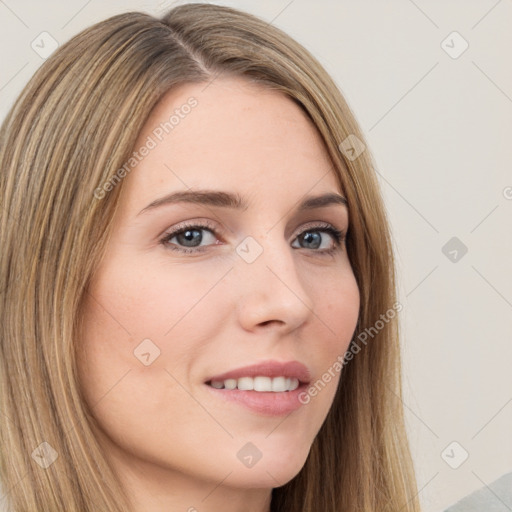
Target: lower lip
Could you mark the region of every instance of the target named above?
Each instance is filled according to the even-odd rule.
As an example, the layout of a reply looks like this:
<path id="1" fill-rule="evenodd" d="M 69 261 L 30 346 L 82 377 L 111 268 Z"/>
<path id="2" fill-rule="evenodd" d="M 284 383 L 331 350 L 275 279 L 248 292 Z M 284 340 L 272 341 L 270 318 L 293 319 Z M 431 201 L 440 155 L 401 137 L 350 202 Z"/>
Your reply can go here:
<path id="1" fill-rule="evenodd" d="M 237 403 L 259 414 L 274 416 L 280 416 L 289 414 L 304 405 L 299 401 L 299 395 L 307 388 L 307 384 L 300 384 L 294 391 L 274 392 L 245 391 L 236 389 L 232 390 L 214 388 L 206 384 L 205 385 L 216 397 Z"/>

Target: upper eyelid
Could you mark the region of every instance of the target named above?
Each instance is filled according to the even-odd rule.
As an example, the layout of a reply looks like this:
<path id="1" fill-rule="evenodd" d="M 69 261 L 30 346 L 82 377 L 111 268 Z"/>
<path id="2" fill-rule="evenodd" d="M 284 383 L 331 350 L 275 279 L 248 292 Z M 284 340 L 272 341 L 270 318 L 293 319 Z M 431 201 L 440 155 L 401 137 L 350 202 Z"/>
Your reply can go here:
<path id="1" fill-rule="evenodd" d="M 180 223 L 176 228 L 170 229 L 165 230 L 162 236 L 165 237 L 174 236 L 188 229 L 195 228 L 206 229 L 218 234 L 218 231 L 223 231 L 223 228 L 220 229 L 209 222 L 203 221 L 186 221 L 182 224 Z"/>
<path id="2" fill-rule="evenodd" d="M 195 221 L 184 221 L 183 223 L 179 223 L 174 229 L 170 230 L 166 230 L 164 234 L 171 232 L 179 232 L 185 229 L 195 227 L 200 227 L 206 229 L 219 230 L 218 226 L 213 225 L 210 221 L 199 220 Z M 316 220 L 314 221 L 308 221 L 301 225 L 301 229 L 307 229 L 307 227 L 327 227 L 331 226 L 335 227 L 332 222 L 321 220 Z M 220 231 L 228 231 L 228 229 L 220 224 Z"/>

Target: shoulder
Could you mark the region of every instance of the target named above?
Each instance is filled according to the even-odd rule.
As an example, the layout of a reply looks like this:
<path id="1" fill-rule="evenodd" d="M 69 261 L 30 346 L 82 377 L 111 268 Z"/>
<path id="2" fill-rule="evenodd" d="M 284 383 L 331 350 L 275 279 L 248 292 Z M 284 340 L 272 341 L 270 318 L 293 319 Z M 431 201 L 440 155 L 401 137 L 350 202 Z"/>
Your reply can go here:
<path id="1" fill-rule="evenodd" d="M 445 510 L 445 512 L 510 512 L 512 509 L 512 473 L 508 473 L 492 483 L 481 488 L 467 496 L 452 506 Z"/>

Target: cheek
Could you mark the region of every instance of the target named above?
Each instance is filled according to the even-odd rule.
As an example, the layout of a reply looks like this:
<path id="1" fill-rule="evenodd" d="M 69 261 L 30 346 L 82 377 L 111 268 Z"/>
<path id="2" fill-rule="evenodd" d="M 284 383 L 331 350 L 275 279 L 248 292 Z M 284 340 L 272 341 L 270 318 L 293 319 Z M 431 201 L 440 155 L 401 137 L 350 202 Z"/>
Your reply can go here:
<path id="1" fill-rule="evenodd" d="M 359 315 L 360 301 L 360 294 L 355 277 L 350 267 L 346 267 L 340 272 L 335 272 L 314 283 L 310 281 L 309 288 L 313 296 L 315 319 L 321 329 L 325 332 L 324 341 L 329 349 L 324 353 L 335 351 L 336 355 L 346 350 L 354 333 Z"/>
<path id="2" fill-rule="evenodd" d="M 96 280 L 97 285 L 92 288 L 90 294 L 97 302 L 96 322 L 101 323 L 104 332 L 119 332 L 123 338 L 130 338 L 134 341 L 147 338 L 163 340 L 172 334 L 182 324 L 187 322 L 201 303 L 208 304 L 208 292 L 222 276 L 224 272 L 217 267 L 199 272 L 193 265 L 184 265 L 180 268 L 167 265 L 165 261 L 150 265 L 141 263 L 135 266 L 133 262 L 125 262 L 121 259 L 115 267 L 105 268 Z"/>
<path id="3" fill-rule="evenodd" d="M 316 306 L 315 311 L 319 323 L 325 332 L 322 356 L 323 361 L 320 367 L 326 371 L 339 361 L 346 351 L 354 334 L 359 316 L 360 302 L 360 295 L 356 280 L 350 267 L 329 279 L 322 290 L 317 289 Z M 337 385 L 339 378 L 340 371 L 335 371 L 336 376 L 333 380 L 333 384 Z"/>
<path id="4" fill-rule="evenodd" d="M 81 353 L 78 359 L 79 378 L 86 401 L 103 432 L 118 445 L 129 451 L 140 451 L 141 455 L 156 454 L 163 449 L 158 440 L 167 436 L 177 438 L 192 430 L 204 413 L 184 390 L 190 388 L 190 370 L 204 340 L 218 322 L 218 316 L 205 314 L 208 309 L 215 310 L 206 294 L 215 282 L 214 276 L 198 278 L 196 272 L 173 272 L 156 267 L 143 271 L 118 265 L 102 269 L 91 286 L 84 305 L 83 330 L 81 338 Z M 144 353 L 159 355 L 146 367 L 136 354 L 142 357 L 141 343 L 146 343 Z M 196 322 L 199 313 L 202 321 Z"/>
<path id="5" fill-rule="evenodd" d="M 308 346 L 309 357 L 317 371 L 314 379 L 300 397 L 301 401 L 310 412 L 317 420 L 313 426 L 319 428 L 328 413 L 334 399 L 343 367 L 343 358 L 355 331 L 359 315 L 360 301 L 360 295 L 356 280 L 349 265 L 340 272 L 339 270 L 328 275 L 324 273 L 313 276 L 309 274 L 306 281 L 306 285 L 314 304 L 314 314 L 312 318 L 309 333 L 306 337 L 315 340 L 314 346 Z"/>
<path id="6" fill-rule="evenodd" d="M 96 403 L 127 371 L 131 372 L 126 380 L 132 382 L 135 392 L 151 383 L 158 389 L 169 388 L 166 369 L 184 383 L 188 381 L 191 366 L 198 352 L 208 339 L 213 339 L 220 325 L 219 318 L 220 311 L 233 310 L 226 306 L 227 296 L 210 292 L 226 271 L 222 267 L 199 273 L 193 265 L 171 268 L 163 264 L 148 265 L 128 263 L 119 257 L 114 265 L 106 265 L 99 270 L 86 297 L 84 316 L 80 363 L 82 379 L 89 402 Z M 142 359 L 154 360 L 150 366 L 144 366 Z M 143 379 L 144 385 L 137 385 L 137 379 Z M 130 392 L 125 396 L 135 396 Z M 162 386 L 162 377 L 166 384 Z"/>

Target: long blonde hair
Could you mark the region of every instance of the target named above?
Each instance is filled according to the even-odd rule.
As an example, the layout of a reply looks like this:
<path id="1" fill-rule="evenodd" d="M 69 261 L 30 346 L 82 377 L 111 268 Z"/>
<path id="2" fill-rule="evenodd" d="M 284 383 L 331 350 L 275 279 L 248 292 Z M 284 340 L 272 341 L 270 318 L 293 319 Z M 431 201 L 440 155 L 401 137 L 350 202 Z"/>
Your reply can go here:
<path id="1" fill-rule="evenodd" d="M 206 83 L 220 74 L 241 77 L 286 94 L 308 114 L 322 137 L 333 164 L 333 170 L 348 201 L 351 226 L 347 238 L 347 250 L 362 298 L 356 335 L 375 324 L 396 302 L 394 263 L 387 220 L 368 148 L 357 158 L 348 158 L 341 144 L 349 135 L 365 142 L 357 122 L 332 79 L 310 53 L 283 32 L 256 17 L 231 8 L 205 4 L 186 4 L 170 10 L 162 19 L 135 12 L 115 16 L 86 29 L 56 51 L 34 75 L 7 116 L 0 131 L 0 245 L 2 253 L 0 268 L 0 480 L 13 511 L 101 511 L 124 512 L 131 510 L 128 497 L 92 432 L 93 415 L 86 408 L 77 375 L 76 357 L 80 342 L 82 302 L 90 279 L 104 251 L 123 181 L 99 199 L 94 194 L 127 160 L 151 110 L 168 91 L 181 84 Z M 292 481 L 272 491 L 271 512 L 346 512 L 419 511 L 414 474 L 403 422 L 397 316 L 388 319 L 373 337 L 344 367 L 332 408 L 312 445 L 306 464 Z M 42 455 L 55 461 L 45 469 L 35 460 Z"/>

